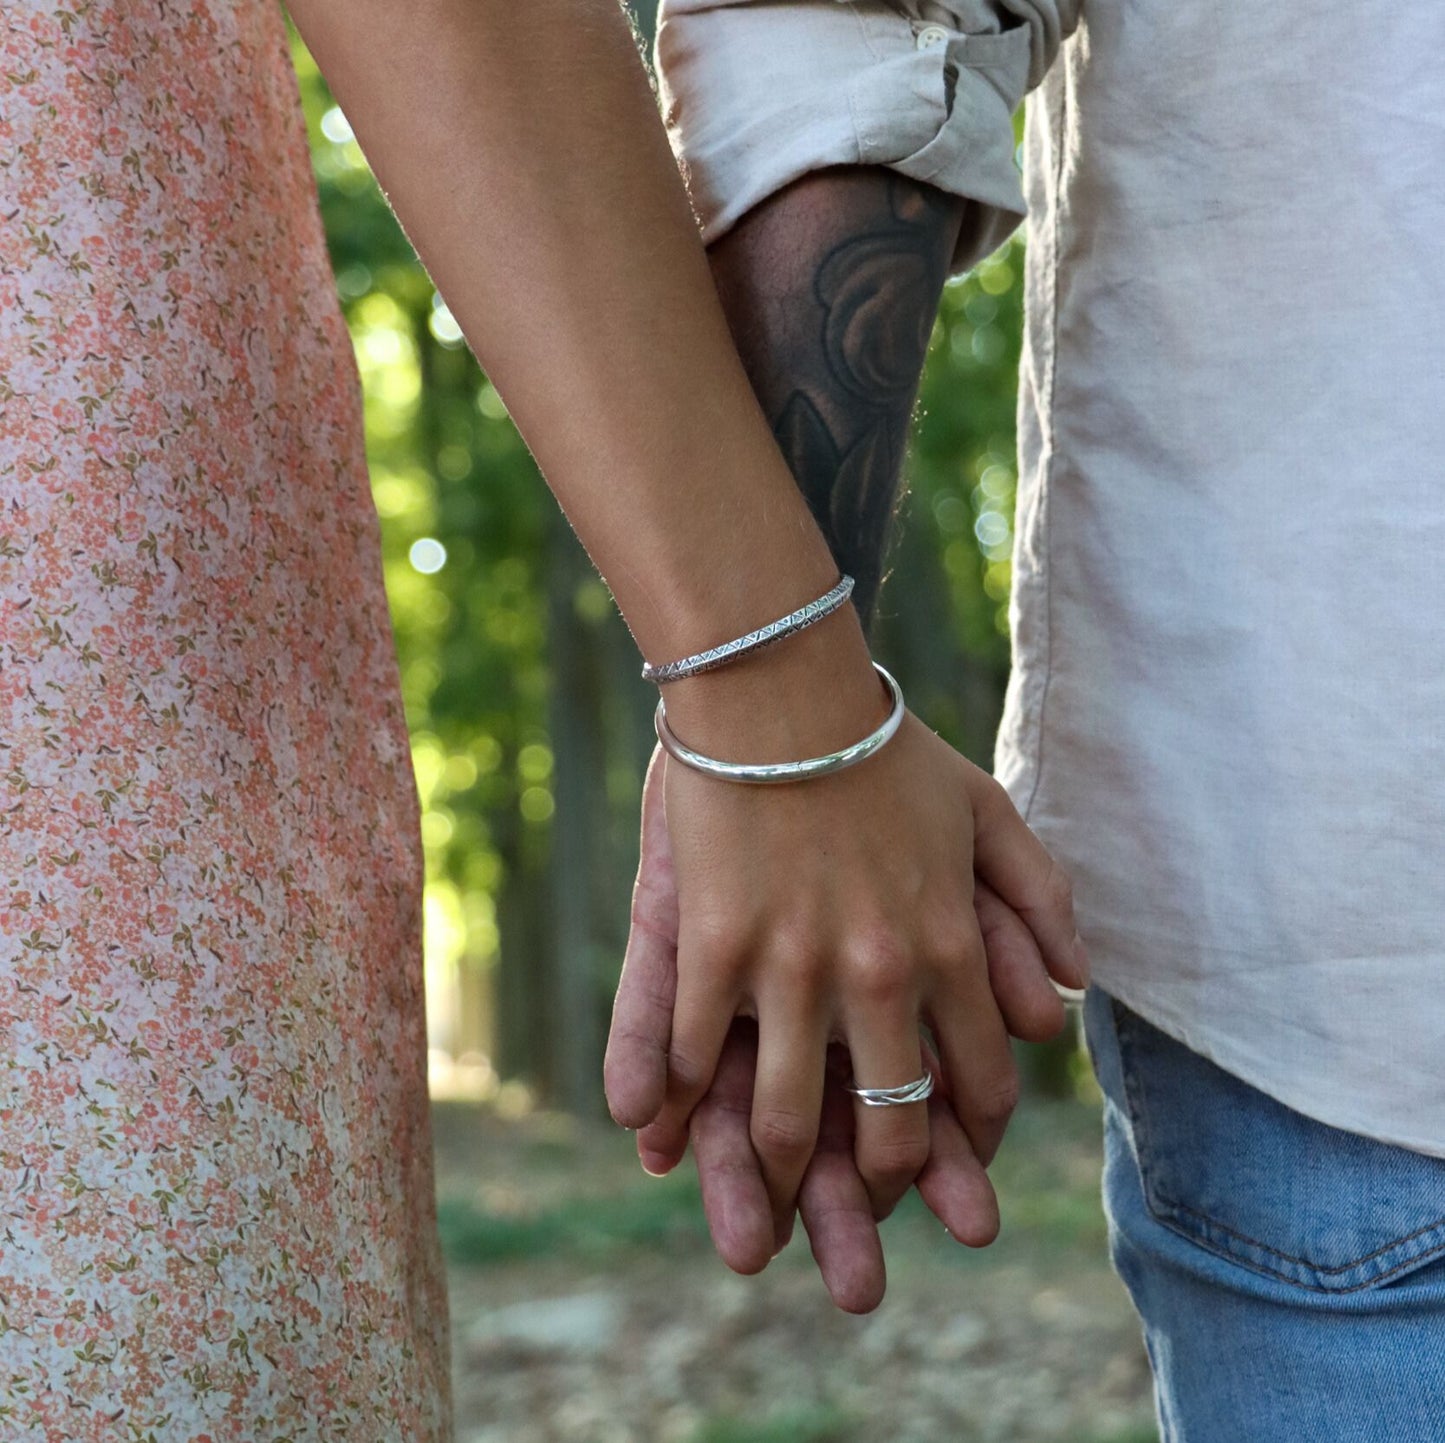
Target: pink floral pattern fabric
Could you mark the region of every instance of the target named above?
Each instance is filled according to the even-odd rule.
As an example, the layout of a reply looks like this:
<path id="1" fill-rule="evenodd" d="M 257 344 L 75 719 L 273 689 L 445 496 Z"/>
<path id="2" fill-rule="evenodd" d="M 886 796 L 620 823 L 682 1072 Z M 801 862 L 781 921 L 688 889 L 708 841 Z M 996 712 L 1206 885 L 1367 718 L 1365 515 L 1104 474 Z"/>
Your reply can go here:
<path id="1" fill-rule="evenodd" d="M 394 1443 L 450 1437 L 446 1295 L 436 1240 L 420 956 L 420 850 L 416 801 L 364 458 L 357 378 L 326 255 L 282 16 L 271 0 L 71 0 L 68 6 L 0 0 L 0 1437 L 12 1439 Z"/>

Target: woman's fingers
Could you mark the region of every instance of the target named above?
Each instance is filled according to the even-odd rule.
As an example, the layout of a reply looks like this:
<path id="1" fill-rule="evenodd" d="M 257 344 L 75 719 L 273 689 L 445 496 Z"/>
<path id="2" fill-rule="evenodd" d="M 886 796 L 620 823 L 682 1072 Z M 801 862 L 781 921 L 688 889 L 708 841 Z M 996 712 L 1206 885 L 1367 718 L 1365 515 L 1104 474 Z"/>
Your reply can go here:
<path id="1" fill-rule="evenodd" d="M 1072 884 L 1066 873 L 1022 819 L 1004 788 L 995 779 L 975 769 L 970 790 L 974 821 L 974 870 L 1023 920 L 1035 938 L 1049 973 L 1064 985 L 1081 989 L 1088 983 L 1088 960 L 1075 923 Z"/>
<path id="2" fill-rule="evenodd" d="M 655 1120 L 638 1133 L 638 1148 L 644 1166 L 652 1173 L 666 1172 L 687 1150 L 689 1117 L 711 1085 L 726 1036 L 739 1009 L 736 988 L 722 968 L 709 965 L 707 949 L 690 941 L 684 920 L 678 951 L 677 989 L 668 1054 L 666 1098 Z"/>
<path id="3" fill-rule="evenodd" d="M 854 1159 L 876 1219 L 886 1218 L 914 1181 L 926 1161 L 929 1148 L 927 1109 L 924 1102 L 876 1106 L 854 1097 Z M 875 1006 L 866 1016 L 855 1013 L 846 1020 L 854 1086 L 866 1088 L 894 1088 L 918 1082 L 924 1074 L 917 1007 L 900 999 L 892 1005 Z"/>
<path id="4" fill-rule="evenodd" d="M 612 1018 L 604 1064 L 604 1089 L 613 1118 L 626 1128 L 640 1128 L 654 1120 L 663 1104 L 667 1082 L 667 1059 L 676 991 L 678 916 L 676 878 L 666 826 L 664 803 L 665 751 L 656 747 L 644 781 L 640 828 L 640 859 L 632 897 L 630 930 Z"/>
<path id="5" fill-rule="evenodd" d="M 1061 1032 L 1067 1023 L 1066 1006 L 1048 977 L 1036 939 L 1022 920 L 985 882 L 976 882 L 974 901 L 975 913 L 986 956 L 990 984 L 996 1003 L 1010 1033 L 1021 1040 L 1038 1043 L 1050 1040 Z"/>
<path id="6" fill-rule="evenodd" d="M 758 1057 L 750 1134 L 773 1208 L 776 1248 L 780 1250 L 790 1238 L 799 1189 L 817 1144 L 824 1087 L 827 1038 L 826 1025 L 820 1012 L 806 1010 L 794 996 L 780 995 L 772 999 L 760 998 Z"/>
<path id="7" fill-rule="evenodd" d="M 750 1135 L 757 1052 L 757 1030 L 754 1022 L 739 1018 L 729 1031 L 712 1086 L 692 1115 L 690 1135 L 710 1232 L 719 1255 L 733 1271 L 750 1275 L 764 1268 L 778 1248 L 771 1203 Z M 885 1276 L 882 1251 L 868 1197 L 853 1161 L 853 1112 L 845 1090 L 846 1066 L 836 1075 L 830 1071 L 826 1081 L 817 1146 L 800 1186 L 799 1209 L 819 1269 L 834 1304 L 851 1313 L 868 1312 L 882 1300 Z M 942 1186 L 972 1182 L 944 1171 Z"/>

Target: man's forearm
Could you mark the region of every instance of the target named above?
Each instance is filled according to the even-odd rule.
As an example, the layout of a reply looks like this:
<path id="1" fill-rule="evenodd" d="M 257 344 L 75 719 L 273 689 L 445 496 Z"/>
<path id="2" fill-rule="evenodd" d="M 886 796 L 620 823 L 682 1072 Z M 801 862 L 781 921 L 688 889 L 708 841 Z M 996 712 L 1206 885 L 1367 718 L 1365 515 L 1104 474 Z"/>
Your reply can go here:
<path id="1" fill-rule="evenodd" d="M 963 201 L 880 167 L 848 167 L 816 172 L 766 200 L 710 248 L 713 272 L 740 355 L 795 477 L 841 568 L 856 578 L 854 600 L 865 629 L 871 624 L 880 585 L 912 411 L 928 341 L 962 216 Z"/>

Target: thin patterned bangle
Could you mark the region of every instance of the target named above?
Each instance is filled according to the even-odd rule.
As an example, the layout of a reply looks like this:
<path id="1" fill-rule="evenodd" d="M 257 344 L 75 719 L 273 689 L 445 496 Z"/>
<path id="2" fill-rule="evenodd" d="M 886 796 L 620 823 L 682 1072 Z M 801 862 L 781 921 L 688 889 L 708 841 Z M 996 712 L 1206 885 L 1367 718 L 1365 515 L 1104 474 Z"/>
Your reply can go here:
<path id="1" fill-rule="evenodd" d="M 762 647 L 813 624 L 841 606 L 853 589 L 854 579 L 844 573 L 838 583 L 822 596 L 784 617 L 736 639 L 675 661 L 658 665 L 644 664 L 642 671 L 643 678 L 660 684 L 715 668 L 745 653 Z"/>
<path id="2" fill-rule="evenodd" d="M 813 778 L 855 764 L 878 750 L 895 734 L 903 718 L 905 706 L 901 688 L 889 672 L 874 660 L 873 667 L 886 684 L 894 702 L 889 715 L 875 731 L 860 741 L 838 751 L 802 760 L 763 764 L 736 763 L 709 757 L 686 746 L 675 736 L 666 720 L 664 700 L 660 695 L 654 716 L 655 728 L 661 743 L 671 756 L 694 768 L 726 780 L 749 783 L 776 783 Z"/>

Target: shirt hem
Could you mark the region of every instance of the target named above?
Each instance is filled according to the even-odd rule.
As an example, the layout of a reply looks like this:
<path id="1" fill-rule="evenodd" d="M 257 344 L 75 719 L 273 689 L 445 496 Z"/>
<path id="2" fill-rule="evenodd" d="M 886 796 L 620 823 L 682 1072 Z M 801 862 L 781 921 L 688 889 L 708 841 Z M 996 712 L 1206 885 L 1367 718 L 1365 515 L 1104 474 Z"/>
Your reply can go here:
<path id="1" fill-rule="evenodd" d="M 1293 1110 L 1329 1126 L 1432 1157 L 1445 1158 L 1445 1134 L 1425 1135 L 1398 1120 L 1376 1116 L 1322 1099 L 1313 1078 L 1287 1078 L 1261 1071 L 1249 1050 L 1222 1033 L 1201 1033 L 1196 1017 L 1187 1017 L 1167 1002 L 1140 974 L 1092 947 L 1091 981 L 1147 1021 L 1199 1055 Z"/>

